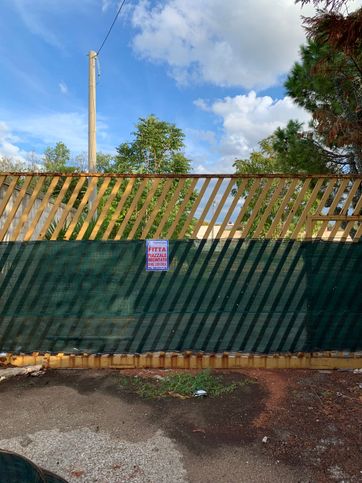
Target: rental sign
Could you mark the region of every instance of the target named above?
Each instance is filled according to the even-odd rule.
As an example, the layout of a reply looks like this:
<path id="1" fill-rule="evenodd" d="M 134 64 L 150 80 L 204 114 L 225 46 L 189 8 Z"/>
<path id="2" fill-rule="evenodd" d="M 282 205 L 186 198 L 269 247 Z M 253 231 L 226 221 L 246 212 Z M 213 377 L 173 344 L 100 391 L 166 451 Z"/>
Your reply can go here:
<path id="1" fill-rule="evenodd" d="M 146 271 L 169 271 L 169 245 L 168 240 L 146 240 Z"/>

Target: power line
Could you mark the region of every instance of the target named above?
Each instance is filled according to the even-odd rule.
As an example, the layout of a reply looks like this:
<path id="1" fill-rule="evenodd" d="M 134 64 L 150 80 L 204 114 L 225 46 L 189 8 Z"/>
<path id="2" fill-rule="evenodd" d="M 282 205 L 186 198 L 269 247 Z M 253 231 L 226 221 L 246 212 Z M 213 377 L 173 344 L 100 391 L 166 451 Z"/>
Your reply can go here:
<path id="1" fill-rule="evenodd" d="M 97 52 L 97 56 L 98 56 L 100 52 L 108 38 L 113 28 L 114 24 L 115 24 L 120 13 L 123 7 L 126 2 L 126 0 L 123 0 L 120 6 L 112 23 L 100 47 Z"/>

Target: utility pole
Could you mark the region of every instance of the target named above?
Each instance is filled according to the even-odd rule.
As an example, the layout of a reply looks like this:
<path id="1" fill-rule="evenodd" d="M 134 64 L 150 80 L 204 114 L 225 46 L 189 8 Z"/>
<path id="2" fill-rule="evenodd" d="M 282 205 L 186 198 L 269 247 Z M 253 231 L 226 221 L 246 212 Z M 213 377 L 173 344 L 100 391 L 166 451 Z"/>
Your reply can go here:
<path id="1" fill-rule="evenodd" d="M 88 115 L 88 173 L 96 173 L 96 61 L 97 53 L 92 50 L 89 53 L 89 70 Z M 95 200 L 97 192 L 96 188 L 90 195 L 88 205 L 89 211 L 91 210 Z M 94 220 L 97 216 L 96 212 L 94 214 Z M 87 181 L 90 182 L 91 178 Z"/>
<path id="2" fill-rule="evenodd" d="M 88 111 L 88 172 L 93 173 L 96 171 L 96 56 L 97 56 L 96 52 L 91 50 L 89 53 L 89 82 Z"/>

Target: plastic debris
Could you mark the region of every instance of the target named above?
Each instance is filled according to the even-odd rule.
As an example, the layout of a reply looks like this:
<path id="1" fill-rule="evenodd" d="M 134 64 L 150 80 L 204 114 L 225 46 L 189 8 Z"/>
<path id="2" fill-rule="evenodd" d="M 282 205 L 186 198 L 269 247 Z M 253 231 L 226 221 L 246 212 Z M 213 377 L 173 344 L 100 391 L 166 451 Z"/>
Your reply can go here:
<path id="1" fill-rule="evenodd" d="M 155 379 L 160 381 L 164 380 L 164 376 L 159 375 L 155 375 L 154 378 Z"/>
<path id="2" fill-rule="evenodd" d="M 353 371 L 353 374 L 362 374 L 362 368 L 358 369 L 354 369 Z"/>
<path id="3" fill-rule="evenodd" d="M 263 443 L 267 443 L 268 441 L 268 437 L 266 436 L 264 436 L 262 440 Z"/>
<path id="4" fill-rule="evenodd" d="M 205 397 L 207 396 L 207 392 L 205 390 L 201 389 L 197 390 L 193 393 L 194 397 Z"/>

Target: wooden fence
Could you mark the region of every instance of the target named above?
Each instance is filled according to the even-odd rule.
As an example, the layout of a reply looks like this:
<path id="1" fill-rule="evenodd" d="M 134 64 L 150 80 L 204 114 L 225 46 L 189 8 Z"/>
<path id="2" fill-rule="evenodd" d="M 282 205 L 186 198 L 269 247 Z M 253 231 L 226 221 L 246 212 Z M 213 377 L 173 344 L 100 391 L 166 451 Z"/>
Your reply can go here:
<path id="1" fill-rule="evenodd" d="M 226 238 L 253 239 L 322 239 L 332 241 L 358 241 L 362 235 L 362 176 L 335 176 L 235 175 L 117 175 L 93 174 L 5 173 L 0 175 L 0 241 L 67 240 L 169 239 L 222 239 Z"/>

